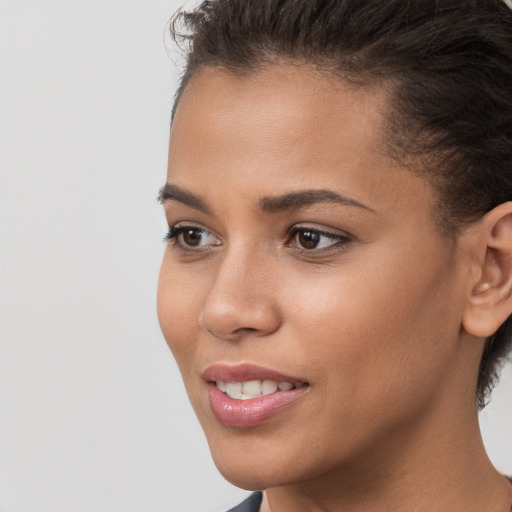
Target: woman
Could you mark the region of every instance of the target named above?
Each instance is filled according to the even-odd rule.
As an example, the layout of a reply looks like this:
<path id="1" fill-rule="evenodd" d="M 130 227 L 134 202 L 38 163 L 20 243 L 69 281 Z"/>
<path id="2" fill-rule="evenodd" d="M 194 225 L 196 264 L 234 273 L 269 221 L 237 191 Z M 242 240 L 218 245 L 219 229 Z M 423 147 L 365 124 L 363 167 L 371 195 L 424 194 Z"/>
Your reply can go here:
<path id="1" fill-rule="evenodd" d="M 170 142 L 168 176 L 160 195 L 170 228 L 159 281 L 158 310 L 162 331 L 178 363 L 193 406 L 205 432 L 216 466 L 229 481 L 245 489 L 262 490 L 235 510 L 285 511 L 509 511 L 512 503 L 512 484 L 495 470 L 484 451 L 476 411 L 485 405 L 499 368 L 511 344 L 508 319 L 512 309 L 512 13 L 501 0 L 211 0 L 190 13 L 179 13 L 174 22 L 174 35 L 189 42 L 187 66 L 176 98 Z"/>

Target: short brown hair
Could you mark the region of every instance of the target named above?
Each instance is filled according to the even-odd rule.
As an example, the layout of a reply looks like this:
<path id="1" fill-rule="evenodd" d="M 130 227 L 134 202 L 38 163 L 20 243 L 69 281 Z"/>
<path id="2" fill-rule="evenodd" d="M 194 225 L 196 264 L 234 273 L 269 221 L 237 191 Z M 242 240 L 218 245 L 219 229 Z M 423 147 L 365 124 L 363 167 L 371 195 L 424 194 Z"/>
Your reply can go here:
<path id="1" fill-rule="evenodd" d="M 223 67 L 235 73 L 247 73 L 283 59 L 301 61 L 361 86 L 386 84 L 391 86 L 388 126 L 389 154 L 402 164 L 418 172 L 427 173 L 438 192 L 438 211 L 439 225 L 446 236 L 456 236 L 462 226 L 477 219 L 501 203 L 512 200 L 512 13 L 503 0 L 207 0 L 192 12 L 179 11 L 171 23 L 171 33 L 178 43 L 188 43 L 187 62 L 176 96 L 173 115 L 182 93 L 192 76 L 202 67 Z M 486 343 L 480 366 L 477 391 L 478 407 L 485 407 L 512 342 L 510 317 Z"/>

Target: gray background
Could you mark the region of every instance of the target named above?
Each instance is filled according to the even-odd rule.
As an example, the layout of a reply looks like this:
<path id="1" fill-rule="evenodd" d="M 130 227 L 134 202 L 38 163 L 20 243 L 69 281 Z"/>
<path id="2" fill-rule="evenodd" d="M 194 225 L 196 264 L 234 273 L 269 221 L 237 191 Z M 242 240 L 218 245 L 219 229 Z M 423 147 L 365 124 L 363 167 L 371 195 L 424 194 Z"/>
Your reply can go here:
<path id="1" fill-rule="evenodd" d="M 176 77 L 176 56 L 165 54 L 163 36 L 167 20 L 181 3 L 175 0 L 4 0 L 0 5 L 0 338 L 0 511 L 5 512 L 150 512 L 154 511 L 187 512 L 224 510 L 246 495 L 220 478 L 210 459 L 206 443 L 189 405 L 176 367 L 159 330 L 155 309 L 155 293 L 165 225 L 156 197 L 165 176 L 170 108 Z M 512 473 L 512 372 L 509 367 L 482 422 L 488 450 L 500 470 Z"/>

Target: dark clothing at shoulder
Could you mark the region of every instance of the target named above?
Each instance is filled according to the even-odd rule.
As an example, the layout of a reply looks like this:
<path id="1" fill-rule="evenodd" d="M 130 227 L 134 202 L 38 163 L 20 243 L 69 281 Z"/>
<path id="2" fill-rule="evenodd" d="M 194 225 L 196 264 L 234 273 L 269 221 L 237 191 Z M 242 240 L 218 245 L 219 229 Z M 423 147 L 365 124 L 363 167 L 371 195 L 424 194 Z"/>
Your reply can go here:
<path id="1" fill-rule="evenodd" d="M 247 498 L 243 502 L 227 511 L 228 512 L 258 512 L 261 505 L 262 499 L 262 491 L 257 491 L 252 494 Z M 512 477 L 507 477 L 510 482 L 512 483 Z M 510 511 L 512 512 L 512 507 Z"/>
<path id="2" fill-rule="evenodd" d="M 227 511 L 228 512 L 258 512 L 262 501 L 262 491 L 258 491 L 253 493 L 247 498 L 243 502 Z"/>

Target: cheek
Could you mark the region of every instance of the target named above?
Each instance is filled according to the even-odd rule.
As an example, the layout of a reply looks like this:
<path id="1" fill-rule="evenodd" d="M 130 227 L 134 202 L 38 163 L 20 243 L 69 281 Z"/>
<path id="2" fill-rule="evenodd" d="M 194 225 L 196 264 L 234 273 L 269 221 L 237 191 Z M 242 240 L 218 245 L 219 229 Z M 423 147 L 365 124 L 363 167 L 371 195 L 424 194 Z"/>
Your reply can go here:
<path id="1" fill-rule="evenodd" d="M 191 281 L 192 276 L 173 265 L 166 254 L 162 263 L 159 277 L 157 297 L 157 310 L 160 326 L 165 339 L 173 354 L 179 366 L 182 373 L 186 373 L 187 368 L 191 363 L 197 349 L 197 332 L 201 309 L 201 300 L 202 288 L 201 283 Z"/>
<path id="2" fill-rule="evenodd" d="M 318 276 L 313 279 L 304 277 L 302 281 L 290 279 L 287 291 L 287 315 L 294 332 L 290 337 L 296 340 L 302 359 L 307 360 L 311 369 L 318 369 L 318 378 L 332 396 L 345 397 L 348 404 L 353 396 L 371 408 L 384 405 L 383 396 L 402 397 L 404 402 L 415 394 L 410 392 L 412 386 L 421 394 L 431 392 L 439 377 L 446 369 L 455 356 L 455 341 L 459 332 L 460 322 L 457 311 L 457 302 L 449 276 L 450 270 L 442 257 L 427 262 L 422 253 L 414 252 L 396 254 L 390 251 L 386 258 L 375 259 L 370 263 L 348 264 L 335 275 Z"/>

